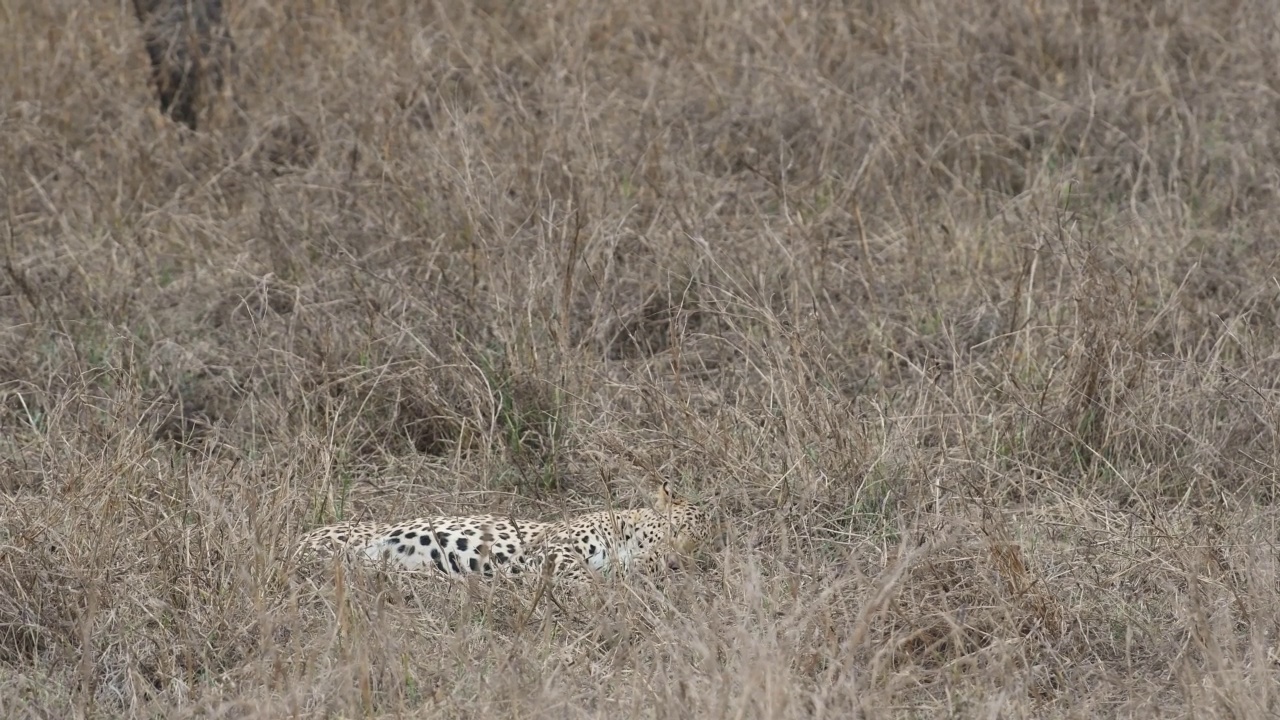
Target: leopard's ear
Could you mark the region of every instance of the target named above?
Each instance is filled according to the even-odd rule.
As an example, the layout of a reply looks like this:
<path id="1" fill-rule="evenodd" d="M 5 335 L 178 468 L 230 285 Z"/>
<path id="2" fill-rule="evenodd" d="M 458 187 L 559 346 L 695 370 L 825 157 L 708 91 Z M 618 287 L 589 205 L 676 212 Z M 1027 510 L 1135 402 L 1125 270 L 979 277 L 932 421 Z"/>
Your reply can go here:
<path id="1" fill-rule="evenodd" d="M 655 508 L 661 512 L 669 510 L 675 502 L 675 498 L 668 481 L 663 480 L 657 490 L 655 501 Z"/>

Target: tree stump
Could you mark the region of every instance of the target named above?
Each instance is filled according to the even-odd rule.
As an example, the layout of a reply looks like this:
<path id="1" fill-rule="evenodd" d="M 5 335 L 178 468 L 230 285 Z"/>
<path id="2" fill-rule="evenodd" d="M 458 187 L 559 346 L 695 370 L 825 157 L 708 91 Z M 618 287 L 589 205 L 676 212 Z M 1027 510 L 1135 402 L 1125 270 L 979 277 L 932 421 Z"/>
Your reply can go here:
<path id="1" fill-rule="evenodd" d="M 234 44 L 223 14 L 223 0 L 134 0 L 135 11 L 143 27 L 143 36 L 152 69 L 152 78 L 163 113 L 195 130 L 199 116 L 220 93 L 232 68 Z"/>

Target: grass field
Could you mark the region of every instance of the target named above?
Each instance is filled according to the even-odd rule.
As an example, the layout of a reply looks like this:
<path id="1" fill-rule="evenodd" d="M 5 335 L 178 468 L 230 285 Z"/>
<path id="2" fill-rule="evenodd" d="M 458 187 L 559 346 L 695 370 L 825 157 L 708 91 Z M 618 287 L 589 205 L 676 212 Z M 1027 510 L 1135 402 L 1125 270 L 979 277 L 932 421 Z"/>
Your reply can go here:
<path id="1" fill-rule="evenodd" d="M 0 716 L 7 718 L 899 718 L 1274 717 L 1280 713 L 1280 477 L 1280 38 L 1272 3 L 1000 0 L 795 2 L 229 0 L 238 69 L 197 133 L 160 116 L 130 3 L 0 1 Z M 661 477 L 713 509 L 722 532 L 690 574 L 601 588 L 566 611 L 541 605 L 524 624 L 520 597 L 426 578 L 407 603 L 374 576 L 300 574 L 287 559 L 299 535 L 328 521 L 489 512 L 543 520 L 614 506 L 641 507 Z"/>

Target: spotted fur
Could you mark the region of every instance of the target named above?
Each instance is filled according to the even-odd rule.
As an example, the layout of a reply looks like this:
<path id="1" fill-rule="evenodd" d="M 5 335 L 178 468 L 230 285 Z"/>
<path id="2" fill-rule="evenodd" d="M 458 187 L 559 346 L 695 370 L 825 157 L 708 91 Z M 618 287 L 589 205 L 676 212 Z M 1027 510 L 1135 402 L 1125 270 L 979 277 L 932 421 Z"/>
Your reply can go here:
<path id="1" fill-rule="evenodd" d="M 653 508 L 596 512 L 557 522 L 524 522 L 492 515 L 424 517 L 390 525 L 374 522 L 344 522 L 318 529 L 301 538 L 298 556 L 327 557 L 339 552 L 352 559 L 408 571 L 433 571 L 455 578 L 473 574 L 517 576 L 549 574 L 555 583 L 581 583 L 594 574 L 606 576 L 631 571 L 651 572 L 678 565 L 681 559 L 694 553 L 710 532 L 704 510 L 673 495 L 666 483 L 661 484 Z"/>

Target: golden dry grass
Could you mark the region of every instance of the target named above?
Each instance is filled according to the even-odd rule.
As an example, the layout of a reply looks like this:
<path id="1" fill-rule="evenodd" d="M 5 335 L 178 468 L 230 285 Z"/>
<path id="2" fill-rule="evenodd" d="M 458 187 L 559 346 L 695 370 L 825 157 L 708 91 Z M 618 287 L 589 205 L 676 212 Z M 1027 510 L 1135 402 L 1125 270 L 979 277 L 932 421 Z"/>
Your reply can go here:
<path id="1" fill-rule="evenodd" d="M 608 718 L 1079 717 L 1273 717 L 1280 712 L 1280 592 L 1276 500 L 1280 406 L 1280 136 L 1274 7 L 1267 3 L 965 1 L 688 3 L 610 0 L 230 3 L 239 64 L 227 100 L 197 134 L 158 116 L 138 24 L 128 3 L 0 3 L 0 253 L 0 717 L 501 717 Z M 483 588 L 424 583 L 410 602 L 392 602 L 376 577 L 299 578 L 283 560 L 299 534 L 334 517 L 396 519 L 437 512 L 503 512 L 541 518 L 643 500 L 645 482 L 658 474 L 714 505 L 725 532 L 694 575 L 603 590 L 576 619 L 542 608 L 522 627 L 519 602 Z"/>

